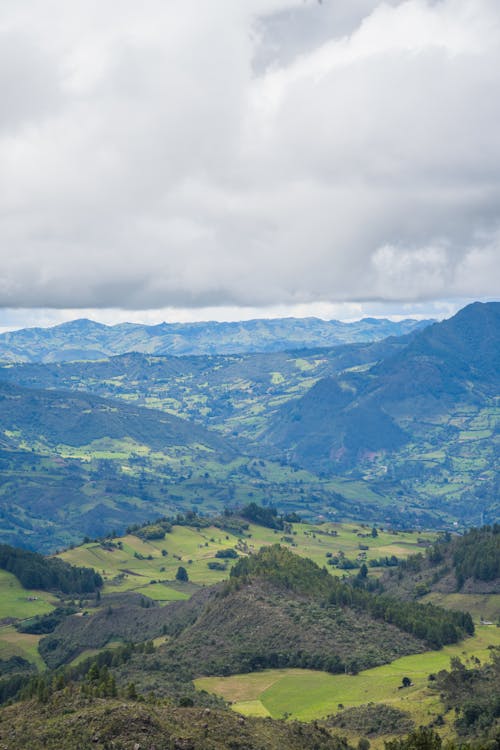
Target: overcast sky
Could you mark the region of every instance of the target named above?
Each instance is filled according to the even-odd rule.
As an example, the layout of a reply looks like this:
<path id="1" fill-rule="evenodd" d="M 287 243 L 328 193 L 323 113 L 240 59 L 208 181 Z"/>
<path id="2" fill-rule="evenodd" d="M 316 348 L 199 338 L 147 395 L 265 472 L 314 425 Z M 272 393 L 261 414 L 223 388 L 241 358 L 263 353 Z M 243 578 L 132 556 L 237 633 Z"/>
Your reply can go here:
<path id="1" fill-rule="evenodd" d="M 352 318 L 368 314 L 448 314 L 467 300 L 497 298 L 500 273 L 500 2 L 494 0 L 145 0 L 0 0 L 0 308 L 0 327 L 55 322 L 84 314 L 104 321 L 225 319 L 289 314 Z"/>

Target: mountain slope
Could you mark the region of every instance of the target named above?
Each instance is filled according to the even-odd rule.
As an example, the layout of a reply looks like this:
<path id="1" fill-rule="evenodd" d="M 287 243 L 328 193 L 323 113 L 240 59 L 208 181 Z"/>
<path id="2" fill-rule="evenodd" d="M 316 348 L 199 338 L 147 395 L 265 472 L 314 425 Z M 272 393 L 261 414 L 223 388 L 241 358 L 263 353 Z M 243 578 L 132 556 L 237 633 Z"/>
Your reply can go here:
<path id="1" fill-rule="evenodd" d="M 84 393 L 26 389 L 0 381 L 0 431 L 33 445 L 39 441 L 52 447 L 62 443 L 71 446 L 80 446 L 102 438 L 118 439 L 129 438 L 136 442 L 158 449 L 170 446 L 186 446 L 198 443 L 229 457 L 235 453 L 219 436 L 199 426 L 160 411 L 146 409 Z"/>
<path id="2" fill-rule="evenodd" d="M 236 432 L 247 440 L 254 442 L 277 406 L 306 392 L 317 379 L 355 367 L 365 367 L 397 352 L 407 344 L 407 337 L 387 339 L 376 343 L 344 345 L 333 349 L 312 349 L 297 351 L 249 354 L 187 357 L 155 356 L 133 353 L 91 362 L 45 364 L 41 363 L 9 365 L 0 368 L 0 380 L 33 389 L 75 390 L 91 392 L 104 397 L 118 398 L 138 406 L 161 409 L 215 428 L 229 435 Z"/>
<path id="3" fill-rule="evenodd" d="M 408 479 L 402 464 L 418 456 L 420 462 L 412 467 L 422 473 L 427 467 L 423 456 L 428 453 L 432 468 L 439 470 L 440 461 L 449 475 L 453 475 L 453 462 L 465 458 L 469 460 L 467 470 L 474 480 L 463 489 L 478 488 L 479 477 L 490 484 L 490 498 L 494 495 L 495 463 L 498 458 L 498 409 L 496 400 L 500 392 L 500 303 L 474 303 L 449 320 L 431 326 L 412 337 L 403 349 L 364 372 L 346 372 L 333 379 L 318 381 L 309 392 L 291 406 L 282 407 L 267 432 L 267 442 L 289 452 L 295 461 L 311 469 L 334 472 L 358 469 L 382 458 L 386 477 Z M 391 456 L 399 457 L 387 472 Z"/>
<path id="4" fill-rule="evenodd" d="M 334 736 L 316 724 L 305 724 L 267 719 L 244 718 L 230 711 L 154 706 L 123 698 L 118 699 L 100 698 L 93 700 L 60 692 L 46 704 L 33 700 L 3 709 L 0 714 L 0 742 L 11 750 L 35 750 L 39 748 L 74 750 L 114 748 L 118 750 L 146 749 L 167 750 L 290 750 L 349 750 L 346 741 Z"/>
<path id="5" fill-rule="evenodd" d="M 110 326 L 83 319 L 69 322 L 48 329 L 38 328 L 24 329 L 0 335 L 0 360 L 26 362 L 51 362 L 75 360 L 92 360 L 133 351 L 161 355 L 223 354 L 247 352 L 281 351 L 287 349 L 337 345 L 344 343 L 380 340 L 390 335 L 399 336 L 423 327 L 432 321 L 403 320 L 399 322 L 369 318 L 353 323 L 306 318 L 302 319 L 286 318 L 282 319 L 261 319 L 238 322 L 209 322 L 178 324 L 163 323 L 153 326 L 126 323 Z"/>

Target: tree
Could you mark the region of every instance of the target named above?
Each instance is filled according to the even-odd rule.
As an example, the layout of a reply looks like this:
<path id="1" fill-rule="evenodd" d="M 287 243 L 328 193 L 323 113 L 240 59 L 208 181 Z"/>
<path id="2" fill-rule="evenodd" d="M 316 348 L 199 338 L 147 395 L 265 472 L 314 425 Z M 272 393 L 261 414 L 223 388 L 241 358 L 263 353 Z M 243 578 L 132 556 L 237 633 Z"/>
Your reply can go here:
<path id="1" fill-rule="evenodd" d="M 412 682 L 410 678 L 406 676 L 405 675 L 402 679 L 402 687 L 405 688 L 410 687 L 412 684 Z"/>
<path id="2" fill-rule="evenodd" d="M 127 685 L 126 692 L 126 696 L 128 699 L 135 700 L 137 699 L 137 693 L 135 685 L 132 681 Z"/>
<path id="3" fill-rule="evenodd" d="M 179 567 L 175 576 L 177 581 L 184 582 L 188 582 L 189 578 L 187 571 L 183 566 L 179 566 Z"/>

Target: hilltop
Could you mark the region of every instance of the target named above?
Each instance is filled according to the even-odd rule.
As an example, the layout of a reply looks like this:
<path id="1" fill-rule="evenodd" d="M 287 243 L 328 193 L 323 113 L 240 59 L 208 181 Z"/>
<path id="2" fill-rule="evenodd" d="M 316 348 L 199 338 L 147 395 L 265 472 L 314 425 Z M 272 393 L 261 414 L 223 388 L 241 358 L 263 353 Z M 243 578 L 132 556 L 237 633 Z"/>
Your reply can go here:
<path id="1" fill-rule="evenodd" d="M 121 750 L 136 748 L 163 750 L 265 750 L 349 750 L 346 741 L 332 735 L 324 728 L 314 724 L 288 723 L 280 721 L 239 717 L 231 712 L 219 710 L 146 705 L 130 699 L 102 698 L 91 700 L 87 698 L 58 695 L 45 704 L 34 700 L 9 707 L 1 712 L 0 741 L 8 744 L 9 750 L 34 750 L 42 747 L 51 750 L 87 750 L 94 748 L 101 750 L 111 747 Z"/>
<path id="2" fill-rule="evenodd" d="M 160 663 L 162 673 L 185 674 L 188 679 L 205 675 L 230 674 L 274 667 L 306 667 L 335 672 L 352 672 L 390 662 L 400 656 L 455 642 L 473 632 L 472 621 L 457 613 L 448 613 L 431 605 L 405 604 L 401 607 L 395 599 L 384 598 L 341 582 L 307 558 L 301 558 L 279 545 L 273 545 L 240 560 L 232 569 L 229 583 L 204 588 L 187 602 L 176 602 L 160 608 L 127 604 L 109 611 L 105 608 L 90 618 L 69 617 L 40 642 L 40 652 L 51 668 L 67 663 L 83 648 L 98 648 L 115 639 L 136 642 L 167 635 L 172 637 L 150 657 L 142 654 L 127 662 L 125 670 L 118 670 L 118 682 L 125 679 L 124 673 L 143 689 L 162 690 L 156 675 Z"/>

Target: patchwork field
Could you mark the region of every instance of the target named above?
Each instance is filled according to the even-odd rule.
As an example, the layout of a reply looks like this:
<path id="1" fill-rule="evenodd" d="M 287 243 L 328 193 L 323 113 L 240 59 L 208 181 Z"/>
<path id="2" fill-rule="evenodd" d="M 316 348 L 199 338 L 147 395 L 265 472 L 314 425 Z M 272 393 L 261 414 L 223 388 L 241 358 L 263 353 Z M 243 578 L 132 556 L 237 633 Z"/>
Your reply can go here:
<path id="1" fill-rule="evenodd" d="M 456 645 L 418 655 L 403 657 L 390 664 L 361 672 L 356 675 L 335 675 L 310 670 L 294 669 L 267 670 L 262 672 L 226 677 L 212 677 L 195 680 L 196 687 L 219 695 L 231 703 L 234 710 L 245 715 L 281 717 L 303 720 L 319 719 L 336 713 L 340 710 L 373 702 L 386 703 L 409 713 L 417 725 L 431 722 L 444 711 L 438 695 L 428 688 L 428 675 L 449 667 L 451 657 L 458 656 L 466 665 L 475 656 L 483 662 L 489 659 L 490 646 L 500 646 L 500 629 L 493 626 L 479 626 L 474 637 Z M 400 689 L 404 675 L 409 677 L 413 684 L 410 688 Z M 446 722 L 442 732 L 446 736 L 447 728 Z"/>
<path id="2" fill-rule="evenodd" d="M 209 585 L 227 578 L 233 560 L 227 560 L 227 570 L 215 570 L 208 567 L 208 563 L 225 562 L 215 557 L 218 550 L 235 549 L 241 554 L 257 551 L 261 546 L 278 543 L 289 547 L 298 554 L 310 558 L 322 566 L 327 564 L 327 555 L 343 555 L 350 560 L 368 560 L 394 556 L 404 558 L 422 549 L 422 543 L 433 540 L 436 536 L 428 532 L 423 535 L 407 532 L 392 533 L 379 531 L 375 539 L 371 535 L 371 527 L 352 524 L 327 524 L 318 525 L 293 524 L 291 534 L 251 524 L 244 537 L 216 527 L 198 529 L 177 525 L 161 540 L 145 541 L 133 535 L 102 542 L 94 542 L 63 552 L 59 556 L 71 564 L 94 567 L 105 579 L 104 593 L 135 591 L 161 602 L 166 602 L 188 597 L 193 587 L 174 581 L 178 566 L 186 567 L 191 585 Z M 345 570 L 328 565 L 328 569 L 332 574 L 341 575 Z M 381 568 L 370 568 L 370 575 L 377 575 Z"/>

